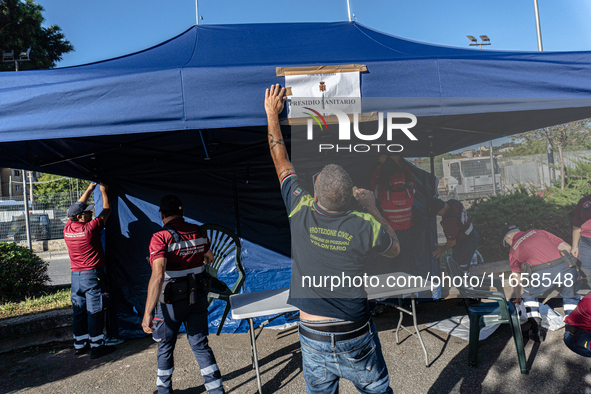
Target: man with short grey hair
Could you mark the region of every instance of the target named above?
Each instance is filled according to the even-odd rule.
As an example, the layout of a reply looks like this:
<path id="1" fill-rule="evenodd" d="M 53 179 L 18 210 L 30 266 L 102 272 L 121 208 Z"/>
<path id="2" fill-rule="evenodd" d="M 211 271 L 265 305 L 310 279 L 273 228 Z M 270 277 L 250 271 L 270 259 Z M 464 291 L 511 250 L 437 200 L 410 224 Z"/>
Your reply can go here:
<path id="1" fill-rule="evenodd" d="M 349 203 L 353 187 L 353 183 L 348 173 L 340 166 L 333 164 L 329 164 L 324 167 L 321 173 L 323 177 L 319 177 L 315 186 L 315 192 L 318 197 L 318 202 L 328 210 L 341 211 L 347 210 Z"/>
<path id="2" fill-rule="evenodd" d="M 350 283 L 335 287 L 330 284 L 317 286 L 317 280 L 326 277 L 358 278 L 364 276 L 366 259 L 372 250 L 388 257 L 395 257 L 400 249 L 395 233 L 376 208 L 373 192 L 363 189 L 355 189 L 348 173 L 340 165 L 328 164 L 314 179 L 314 198 L 307 191 L 292 167 L 280 129 L 278 116 L 283 110 L 285 89 L 276 84 L 266 91 L 265 103 L 268 125 L 268 140 L 272 157 L 281 186 L 281 190 L 290 219 L 292 238 L 292 266 L 289 302 L 300 310 L 300 335 L 305 383 L 308 393 L 328 394 L 338 392 L 340 377 L 350 380 L 361 393 L 392 393 L 389 383 L 389 376 L 376 329 L 370 317 L 367 295 L 363 286 L 356 286 Z M 351 197 L 355 197 L 368 213 L 347 210 Z"/>

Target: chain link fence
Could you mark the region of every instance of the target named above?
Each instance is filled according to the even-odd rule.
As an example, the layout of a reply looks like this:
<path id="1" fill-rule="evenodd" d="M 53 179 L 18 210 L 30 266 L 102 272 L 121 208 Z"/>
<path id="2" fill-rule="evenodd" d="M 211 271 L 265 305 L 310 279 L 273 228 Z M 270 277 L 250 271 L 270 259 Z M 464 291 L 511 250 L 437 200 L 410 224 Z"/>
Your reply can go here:
<path id="1" fill-rule="evenodd" d="M 469 200 L 493 194 L 493 179 L 489 157 L 476 157 L 472 158 L 452 159 L 435 163 L 435 174 L 440 180 L 438 191 L 443 200 L 452 198 L 463 200 Z M 555 172 L 554 179 L 560 179 L 560 171 L 551 169 L 548 165 L 547 154 L 504 157 L 494 158 L 495 165 L 496 193 L 504 193 L 515 190 L 520 185 L 525 185 L 539 190 L 543 190 L 552 183 L 552 172 Z M 565 167 L 573 167 L 576 160 L 591 158 L 591 149 L 581 151 L 563 152 Z M 430 163 L 421 163 L 417 166 L 426 171 L 430 172 Z M 559 154 L 555 151 L 555 165 L 559 165 Z"/>
<path id="2" fill-rule="evenodd" d="M 41 241 L 59 239 L 63 239 L 63 230 L 67 219 L 67 210 L 69 206 L 78 200 L 82 192 L 71 191 L 66 193 L 44 194 L 34 195 L 29 200 L 29 217 L 32 241 Z M 23 196 L 13 196 L 11 197 L 0 197 L 0 242 L 21 242 L 26 241 L 25 209 Z"/>

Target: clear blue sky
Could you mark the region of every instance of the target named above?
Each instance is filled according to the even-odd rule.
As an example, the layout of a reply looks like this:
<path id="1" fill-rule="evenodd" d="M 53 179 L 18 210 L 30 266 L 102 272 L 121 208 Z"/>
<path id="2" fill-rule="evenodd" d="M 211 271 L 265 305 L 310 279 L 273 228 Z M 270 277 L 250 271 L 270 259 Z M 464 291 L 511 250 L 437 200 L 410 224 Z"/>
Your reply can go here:
<path id="1" fill-rule="evenodd" d="M 533 0 L 495 0 L 491 1 L 471 0 L 350 0 L 351 10 L 357 17 L 357 21 L 369 27 L 407 39 L 448 46 L 467 47 L 469 42 L 465 35 L 479 36 L 485 34 L 491 38 L 492 45 L 482 49 L 537 51 L 537 43 Z M 46 24 L 58 24 L 76 51 L 66 55 L 58 66 L 72 66 L 111 58 L 145 49 L 158 44 L 179 34 L 196 23 L 195 0 L 102 0 L 98 1 L 72 0 L 37 0 L 45 9 Z M 267 23 L 277 22 L 326 22 L 347 20 L 347 0 L 199 0 L 199 14 L 203 16 L 205 24 Z M 591 2 L 587 0 L 539 0 L 539 5 L 544 51 L 591 50 Z"/>
<path id="2" fill-rule="evenodd" d="M 448 46 L 468 47 L 469 41 L 466 35 L 488 35 L 493 43 L 482 50 L 538 51 L 533 0 L 495 0 L 491 1 L 473 0 L 350 0 L 351 10 L 358 22 L 377 30 L 411 40 Z M 70 0 L 37 0 L 45 9 L 45 24 L 59 24 L 67 39 L 75 46 L 75 51 L 64 56 L 58 67 L 78 65 L 112 58 L 146 49 L 178 35 L 196 23 L 195 0 L 102 0 L 98 1 Z M 199 12 L 205 24 L 266 23 L 280 22 L 328 22 L 348 20 L 347 0 L 199 0 Z M 570 51 L 591 50 L 591 0 L 538 0 L 539 5 L 544 51 Z M 495 145 L 508 141 L 504 138 L 494 141 Z"/>

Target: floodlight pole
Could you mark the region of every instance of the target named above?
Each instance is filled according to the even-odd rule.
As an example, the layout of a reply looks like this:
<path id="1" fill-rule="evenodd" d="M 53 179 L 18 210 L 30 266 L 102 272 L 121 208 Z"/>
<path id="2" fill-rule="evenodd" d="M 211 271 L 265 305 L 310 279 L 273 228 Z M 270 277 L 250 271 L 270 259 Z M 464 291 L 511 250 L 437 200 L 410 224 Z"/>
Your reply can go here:
<path id="1" fill-rule="evenodd" d="M 347 0 L 348 14 L 348 19 L 350 23 L 352 21 L 351 16 L 350 6 L 350 2 L 351 1 Z"/>
<path id="2" fill-rule="evenodd" d="M 196 24 L 199 25 L 199 19 L 198 4 L 198 0 L 195 0 L 196 16 Z"/>
<path id="3" fill-rule="evenodd" d="M 28 248 L 32 250 L 31 233 L 29 215 L 29 207 L 27 193 L 27 171 L 21 169 L 22 173 L 21 173 L 23 181 L 22 183 L 23 187 L 24 213 Z M 18 65 L 19 61 L 31 61 L 28 57 L 28 50 L 27 52 L 27 58 L 23 58 L 19 53 L 18 57 L 13 55 L 13 59 L 15 64 L 15 72 L 19 72 L 19 67 Z M 9 185 L 10 187 L 10 193 L 12 193 L 12 180 Z M 3 54 L 3 62 L 7 62 L 6 61 Z"/>
<path id="4" fill-rule="evenodd" d="M 543 50 L 542 40 L 541 33 L 541 26 L 539 14 L 538 1 L 534 0 L 534 8 L 536 24 L 538 51 L 542 52 Z M 547 149 L 547 154 L 549 169 L 550 181 L 554 181 L 556 179 L 555 172 L 554 168 L 551 167 L 554 163 L 553 146 L 546 137 Z"/>
<path id="5" fill-rule="evenodd" d="M 492 140 L 490 140 L 489 143 L 490 155 L 490 159 L 493 184 L 493 195 L 497 196 L 496 185 L 496 174 L 494 162 Z"/>
<path id="6" fill-rule="evenodd" d="M 541 34 L 541 27 L 539 15 L 538 2 L 537 0 L 534 0 L 534 7 L 536 23 L 537 37 L 538 49 L 539 51 L 543 51 Z"/>

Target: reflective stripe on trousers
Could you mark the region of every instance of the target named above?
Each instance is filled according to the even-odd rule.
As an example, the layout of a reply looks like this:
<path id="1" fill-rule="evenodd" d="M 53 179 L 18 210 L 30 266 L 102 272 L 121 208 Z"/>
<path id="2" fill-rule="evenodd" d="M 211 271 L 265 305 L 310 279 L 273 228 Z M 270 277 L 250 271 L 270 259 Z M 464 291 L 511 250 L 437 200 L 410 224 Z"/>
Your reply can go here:
<path id="1" fill-rule="evenodd" d="M 158 367 L 157 386 L 159 394 L 167 394 L 172 393 L 172 375 L 174 368 L 174 350 L 180 325 L 184 322 L 187 333 L 187 338 L 201 370 L 206 388 L 210 394 L 217 394 L 224 393 L 221 375 L 212 350 L 209 346 L 207 337 L 208 331 L 207 308 L 208 304 L 206 294 L 200 294 L 195 304 L 189 307 L 188 300 L 181 300 L 171 304 L 159 304 L 155 316 L 155 323 L 153 337 L 158 343 Z"/>

